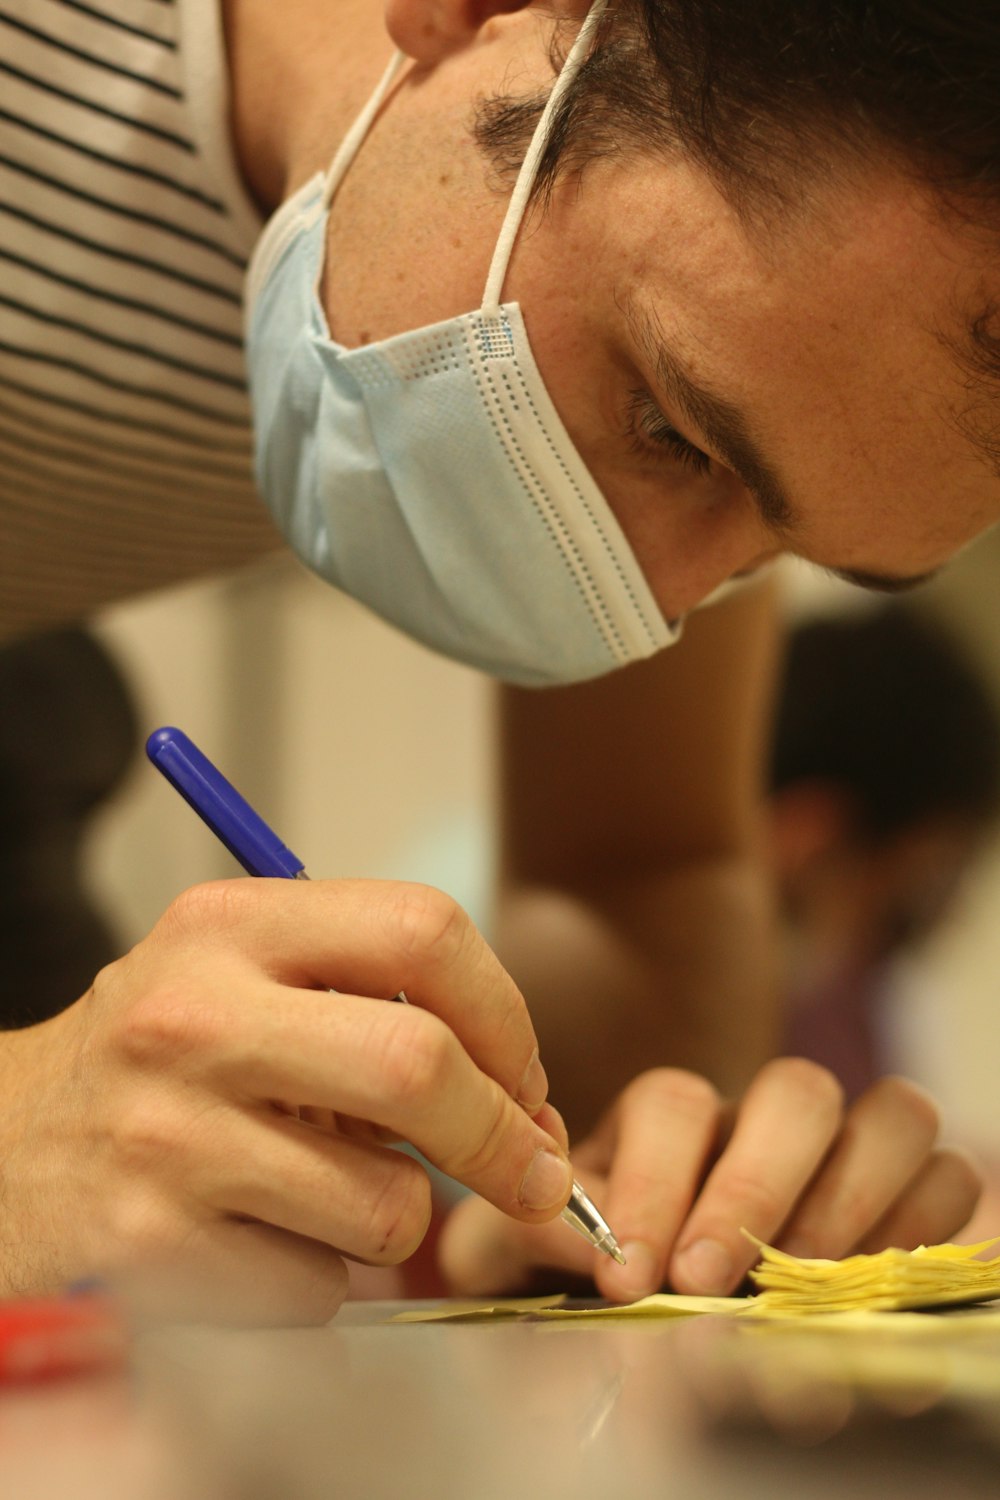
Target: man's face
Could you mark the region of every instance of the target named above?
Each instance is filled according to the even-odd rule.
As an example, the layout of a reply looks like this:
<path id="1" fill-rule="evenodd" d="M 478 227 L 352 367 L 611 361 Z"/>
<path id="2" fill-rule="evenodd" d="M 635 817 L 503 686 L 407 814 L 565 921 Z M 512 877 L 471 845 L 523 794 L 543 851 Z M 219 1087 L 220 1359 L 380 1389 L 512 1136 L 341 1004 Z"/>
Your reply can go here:
<path id="1" fill-rule="evenodd" d="M 566 427 L 627 533 L 666 617 L 682 615 L 724 581 L 784 551 L 873 582 L 903 583 L 931 572 L 1000 517 L 1000 478 L 971 444 L 960 423 L 973 398 L 949 341 L 964 342 L 966 324 L 999 289 L 983 242 L 933 217 L 918 191 L 888 167 L 817 185 L 810 205 L 763 231 L 743 224 L 703 170 L 686 161 L 629 157 L 591 165 L 580 180 L 559 183 L 549 205 L 521 229 L 503 296 L 520 303 L 537 362 Z M 527 89 L 546 80 L 548 31 L 530 11 L 490 23 L 477 45 L 403 84 L 349 176 L 334 209 L 325 296 L 334 334 L 349 344 L 383 337 L 477 307 L 505 202 L 467 128 L 475 100 L 498 89 Z"/>

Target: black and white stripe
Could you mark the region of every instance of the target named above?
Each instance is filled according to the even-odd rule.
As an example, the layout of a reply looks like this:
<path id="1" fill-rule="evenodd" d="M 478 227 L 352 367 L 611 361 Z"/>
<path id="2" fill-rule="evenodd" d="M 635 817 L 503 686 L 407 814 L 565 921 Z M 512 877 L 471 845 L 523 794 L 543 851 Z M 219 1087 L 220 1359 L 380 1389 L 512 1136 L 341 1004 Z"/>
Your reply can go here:
<path id="1" fill-rule="evenodd" d="M 251 438 L 241 339 L 242 281 L 259 224 L 237 176 L 226 132 L 227 97 L 218 0 L 0 0 L 0 634 L 88 612 L 110 599 L 197 573 L 234 565 L 276 544 L 271 525 L 253 491 L 250 472 Z"/>

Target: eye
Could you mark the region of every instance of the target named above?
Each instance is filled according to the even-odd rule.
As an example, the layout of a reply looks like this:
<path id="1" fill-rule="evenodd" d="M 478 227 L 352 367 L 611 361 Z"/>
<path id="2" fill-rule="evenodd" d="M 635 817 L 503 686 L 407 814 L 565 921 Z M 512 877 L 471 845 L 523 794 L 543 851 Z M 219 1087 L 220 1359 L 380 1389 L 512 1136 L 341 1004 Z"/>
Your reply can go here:
<path id="1" fill-rule="evenodd" d="M 669 423 L 649 394 L 643 390 L 634 390 L 630 394 L 627 410 L 627 433 L 636 452 L 648 454 L 652 448 L 658 453 L 666 453 L 671 459 L 698 474 L 708 474 L 712 461 L 710 457 L 690 442 Z"/>

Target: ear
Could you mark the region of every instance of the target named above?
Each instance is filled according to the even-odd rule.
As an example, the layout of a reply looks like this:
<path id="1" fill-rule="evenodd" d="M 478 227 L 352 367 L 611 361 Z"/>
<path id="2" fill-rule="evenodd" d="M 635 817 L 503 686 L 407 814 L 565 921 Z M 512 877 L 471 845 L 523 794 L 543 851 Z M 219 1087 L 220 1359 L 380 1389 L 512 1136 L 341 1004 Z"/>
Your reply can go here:
<path id="1" fill-rule="evenodd" d="M 426 65 L 432 65 L 473 42 L 484 24 L 495 16 L 527 9 L 534 0 L 385 0 L 385 19 L 387 31 L 397 47 L 415 60 Z M 545 7 L 545 14 L 551 18 L 574 17 L 582 21 L 589 7 L 588 0 L 556 0 Z"/>
<path id="2" fill-rule="evenodd" d="M 768 806 L 771 843 L 776 871 L 780 878 L 801 878 L 819 862 L 849 842 L 855 829 L 855 810 L 850 795 L 841 787 L 819 780 L 805 780 L 789 785 L 771 795 Z"/>

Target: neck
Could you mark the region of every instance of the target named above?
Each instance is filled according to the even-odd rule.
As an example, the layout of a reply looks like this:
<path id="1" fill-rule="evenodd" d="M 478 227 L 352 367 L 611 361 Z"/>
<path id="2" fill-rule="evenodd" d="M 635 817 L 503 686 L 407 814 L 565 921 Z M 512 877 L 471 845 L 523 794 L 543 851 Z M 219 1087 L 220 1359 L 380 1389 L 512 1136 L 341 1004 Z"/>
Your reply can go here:
<path id="1" fill-rule="evenodd" d="M 392 50 L 378 7 L 365 0 L 288 0 L 222 0 L 231 95 L 231 117 L 236 155 L 248 188 L 265 213 L 271 211 L 312 174 L 325 169 L 341 139 L 374 85 Z"/>

